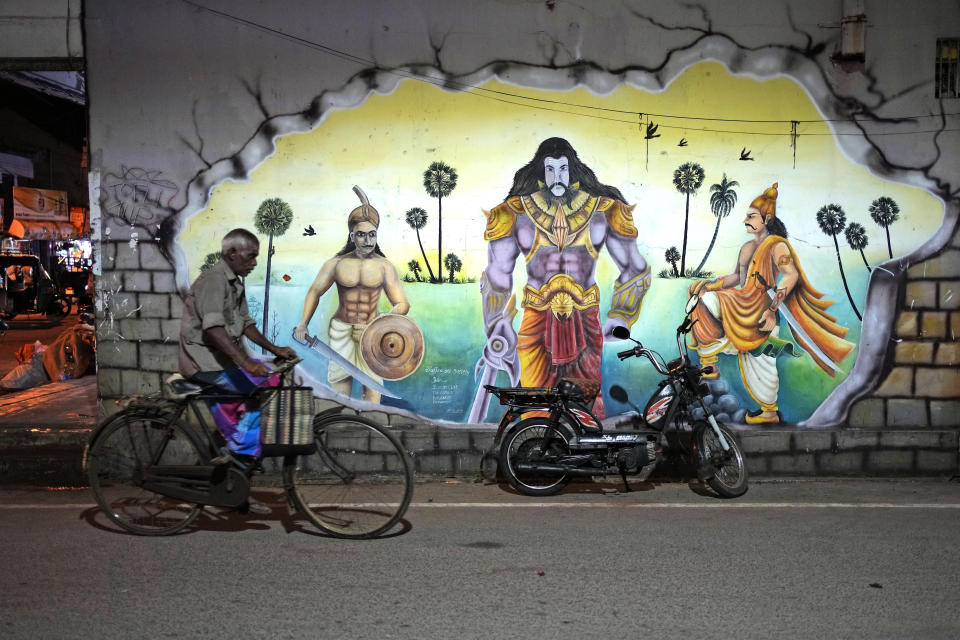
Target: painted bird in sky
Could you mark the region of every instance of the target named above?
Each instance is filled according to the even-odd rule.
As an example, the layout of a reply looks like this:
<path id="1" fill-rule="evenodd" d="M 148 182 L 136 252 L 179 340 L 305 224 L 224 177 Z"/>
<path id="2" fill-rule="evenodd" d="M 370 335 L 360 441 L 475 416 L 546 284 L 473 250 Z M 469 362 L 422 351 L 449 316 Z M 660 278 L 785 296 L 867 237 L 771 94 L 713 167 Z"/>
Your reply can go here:
<path id="1" fill-rule="evenodd" d="M 679 147 L 686 147 L 688 144 L 687 139 L 682 137 L 678 144 Z"/>
<path id="2" fill-rule="evenodd" d="M 645 139 L 649 140 L 660 136 L 661 135 L 656 133 L 659 125 L 655 124 L 652 122 L 648 122 L 646 126 Z"/>
<path id="3" fill-rule="evenodd" d="M 741 149 L 739 160 L 744 161 L 751 161 L 756 160 L 750 156 L 752 150 L 746 150 L 745 147 Z"/>
<path id="4" fill-rule="evenodd" d="M 303 235 L 306 236 L 313 236 L 315 235 L 315 231 L 312 225 L 307 225 L 309 226 L 304 229 L 304 231 Z"/>

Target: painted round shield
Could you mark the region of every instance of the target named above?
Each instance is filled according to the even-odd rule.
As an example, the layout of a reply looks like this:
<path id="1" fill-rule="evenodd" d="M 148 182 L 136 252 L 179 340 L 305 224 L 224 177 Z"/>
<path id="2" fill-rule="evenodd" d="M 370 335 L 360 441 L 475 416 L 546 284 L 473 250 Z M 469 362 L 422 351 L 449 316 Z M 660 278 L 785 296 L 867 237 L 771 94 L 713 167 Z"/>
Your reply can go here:
<path id="1" fill-rule="evenodd" d="M 420 328 L 406 316 L 394 314 L 384 314 L 371 321 L 361 336 L 360 343 L 362 357 L 372 371 L 386 380 L 399 380 L 408 376 L 418 368 L 424 356 L 424 340 Z"/>

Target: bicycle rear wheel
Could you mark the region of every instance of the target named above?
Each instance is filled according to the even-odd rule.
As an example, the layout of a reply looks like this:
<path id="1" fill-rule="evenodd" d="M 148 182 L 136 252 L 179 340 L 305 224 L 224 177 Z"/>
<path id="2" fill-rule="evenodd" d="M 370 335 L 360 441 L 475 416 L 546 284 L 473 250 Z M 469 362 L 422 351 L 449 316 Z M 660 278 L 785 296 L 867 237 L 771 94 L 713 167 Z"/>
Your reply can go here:
<path id="1" fill-rule="evenodd" d="M 372 538 L 388 531 L 404 515 L 413 494 L 413 473 L 412 462 L 394 434 L 375 422 L 361 416 L 336 415 L 316 418 L 314 424 L 317 452 L 308 456 L 298 456 L 295 461 L 285 466 L 286 481 L 298 509 L 316 526 L 330 535 L 345 538 Z"/>
<path id="2" fill-rule="evenodd" d="M 162 495 L 142 488 L 145 469 L 153 465 L 204 465 L 203 444 L 194 433 L 168 416 L 135 412 L 125 412 L 116 415 L 95 434 L 86 454 L 86 468 L 91 489 L 99 506 L 112 522 L 126 530 L 139 535 L 168 535 L 178 532 L 195 520 L 203 506 Z"/>

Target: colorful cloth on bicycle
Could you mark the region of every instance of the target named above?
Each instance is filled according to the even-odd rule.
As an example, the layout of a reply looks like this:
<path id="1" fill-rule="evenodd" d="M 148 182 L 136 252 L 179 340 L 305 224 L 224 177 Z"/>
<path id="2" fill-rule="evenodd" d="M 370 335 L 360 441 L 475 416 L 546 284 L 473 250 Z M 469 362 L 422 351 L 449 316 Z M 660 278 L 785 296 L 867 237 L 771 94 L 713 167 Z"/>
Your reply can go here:
<path id="1" fill-rule="evenodd" d="M 247 326 L 255 324 L 255 320 L 249 314 L 243 282 L 222 259 L 196 279 L 185 298 L 181 324 L 179 348 L 179 370 L 184 377 L 190 378 L 199 372 L 221 371 L 234 367 L 234 362 L 226 355 L 204 341 L 203 332 L 212 327 L 222 326 L 228 335 L 238 345 Z"/>
<path id="2" fill-rule="evenodd" d="M 332 317 L 329 324 L 329 346 L 355 366 L 376 381 L 382 383 L 383 379 L 372 371 L 363 358 L 360 346 L 360 339 L 368 324 L 350 324 Z M 347 379 L 352 375 L 338 364 L 331 361 L 328 368 L 328 382 L 335 383 Z"/>
<path id="3" fill-rule="evenodd" d="M 521 387 L 552 387 L 560 378 L 586 378 L 601 382 L 601 357 L 603 346 L 603 338 L 599 315 L 599 308 L 595 306 L 584 310 L 573 310 L 569 316 L 558 318 L 549 308 L 542 310 L 525 308 L 518 336 L 517 351 L 521 365 Z M 603 399 L 600 393 L 591 409 L 599 417 L 605 417 Z"/>
<path id="4" fill-rule="evenodd" d="M 260 433 L 260 408 L 259 399 L 255 397 L 249 399 L 221 402 L 211 402 L 210 409 L 218 429 L 225 439 L 229 448 L 236 453 L 256 456 L 261 454 Z M 237 366 L 221 371 L 198 372 L 192 379 L 203 384 L 213 384 L 218 390 L 234 393 L 248 393 L 258 387 L 274 387 L 280 384 L 280 376 L 263 377 L 253 376 L 242 368 Z"/>

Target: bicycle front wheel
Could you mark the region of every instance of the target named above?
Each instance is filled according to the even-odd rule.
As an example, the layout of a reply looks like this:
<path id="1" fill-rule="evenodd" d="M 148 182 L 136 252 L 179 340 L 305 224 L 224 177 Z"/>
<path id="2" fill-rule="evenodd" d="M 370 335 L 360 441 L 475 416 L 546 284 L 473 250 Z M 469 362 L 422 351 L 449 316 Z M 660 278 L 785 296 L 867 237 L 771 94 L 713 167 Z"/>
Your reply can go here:
<path id="1" fill-rule="evenodd" d="M 285 466 L 286 481 L 298 509 L 316 526 L 330 535 L 345 538 L 372 538 L 386 532 L 397 523 L 406 511 L 413 494 L 413 468 L 410 458 L 394 434 L 375 422 L 361 416 L 336 415 L 316 418 L 314 424 L 317 451 L 313 455 L 297 457 L 295 462 Z"/>
<path id="2" fill-rule="evenodd" d="M 203 506 L 162 495 L 142 488 L 143 478 L 147 467 L 161 465 L 204 465 L 203 446 L 196 435 L 179 423 L 171 422 L 170 416 L 141 414 L 137 412 L 126 412 L 117 415 L 94 436 L 86 455 L 86 468 L 91 489 L 99 506 L 112 522 L 126 530 L 139 535 L 168 535 L 178 532 L 195 520 Z"/>

